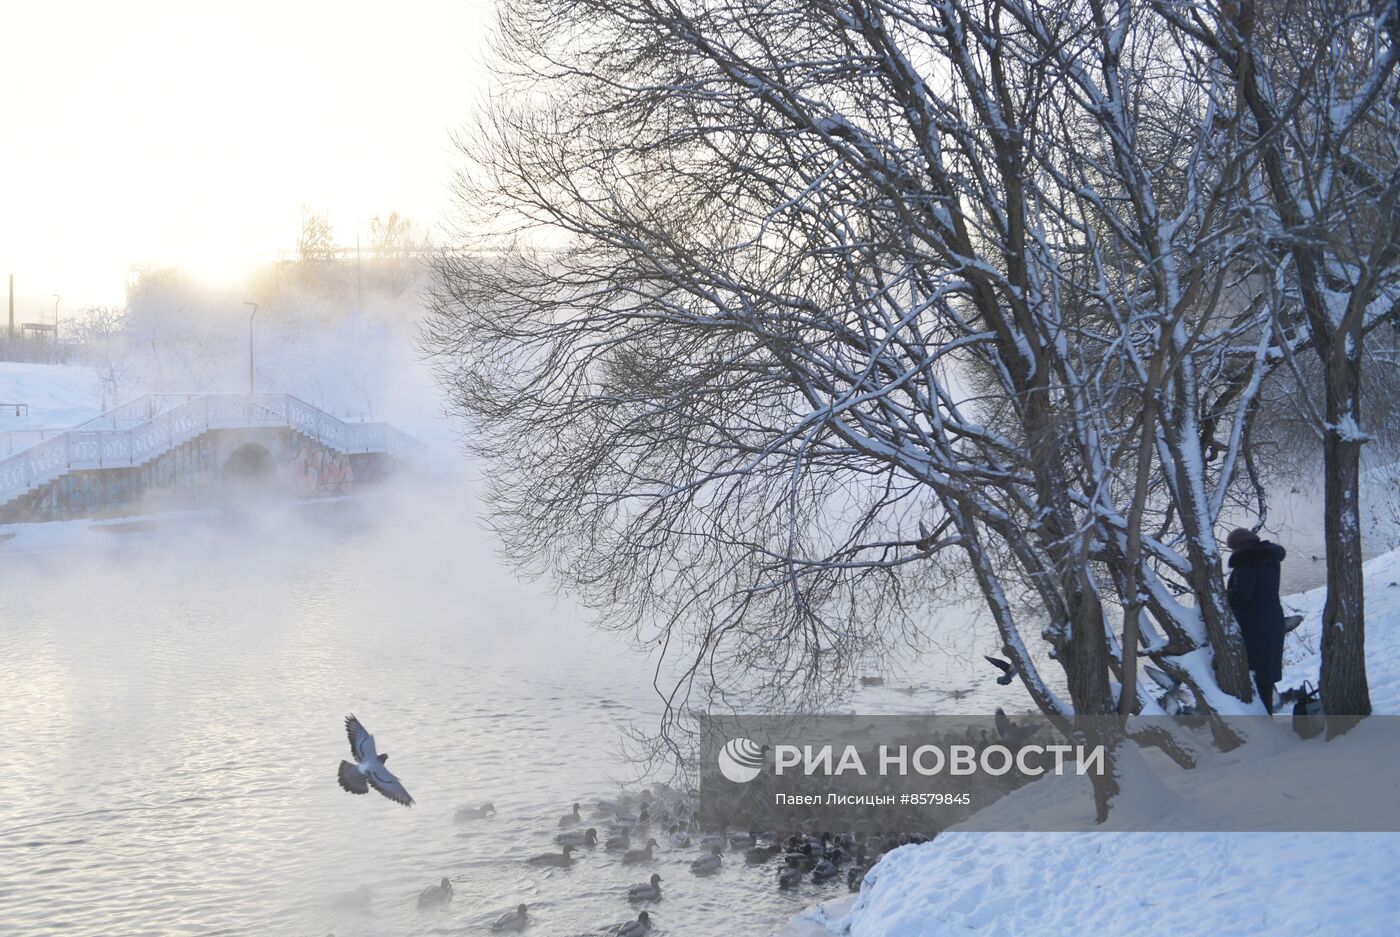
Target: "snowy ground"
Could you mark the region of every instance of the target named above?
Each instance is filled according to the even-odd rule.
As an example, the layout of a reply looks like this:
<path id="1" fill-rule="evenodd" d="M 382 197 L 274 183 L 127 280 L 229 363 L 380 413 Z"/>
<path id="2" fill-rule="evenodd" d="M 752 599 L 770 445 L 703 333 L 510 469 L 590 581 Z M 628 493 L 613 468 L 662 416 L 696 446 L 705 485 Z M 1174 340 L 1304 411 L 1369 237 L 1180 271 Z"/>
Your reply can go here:
<path id="1" fill-rule="evenodd" d="M 811 909 L 782 932 L 787 937 L 839 934 L 855 937 L 935 937 L 972 932 L 989 937 L 1066 937 L 1083 934 L 1239 937 L 1270 934 L 1375 937 L 1400 933 L 1400 833 L 1192 833 L 1129 832 L 1163 826 L 1161 796 L 1121 803 L 1110 823 L 1122 832 L 1064 833 L 992 833 L 950 830 L 929 844 L 896 849 L 872 870 L 861 893 Z M 1373 702 L 1377 713 L 1400 714 L 1400 550 L 1377 557 L 1366 565 L 1368 662 Z M 1355 767 L 1375 751 L 1377 738 L 1363 726 L 1341 739 L 1282 758 L 1268 778 L 1242 777 L 1226 756 L 1198 769 L 1194 781 L 1220 785 L 1286 783 L 1293 797 L 1336 800 L 1339 780 L 1334 769 L 1341 746 L 1349 748 L 1347 763 Z M 1305 613 L 1305 622 L 1287 642 L 1284 687 L 1315 679 L 1323 589 L 1288 597 L 1285 603 Z M 998 810 L 1034 811 L 1065 802 L 1036 789 L 1055 780 L 1031 785 L 1000 803 Z M 1192 804 L 1174 800 L 1171 806 L 1186 828 L 1211 829 L 1205 818 L 1188 816 Z M 1362 780 L 1394 787 L 1393 775 Z"/>
<path id="2" fill-rule="evenodd" d="M 949 833 L 926 846 L 897 849 L 877 865 L 853 908 L 809 912 L 831 932 L 859 937 L 929 937 L 974 932 L 985 937 L 1052 937 L 1089 934 L 1175 937 L 1273 935 L 1376 937 L 1395 934 L 1397 906 L 1397 859 L 1400 836 L 1384 834 L 1164 834 L 1160 833 L 998 834 Z"/>
<path id="3" fill-rule="evenodd" d="M 1373 708 L 1376 713 L 1400 714 L 1400 549 L 1379 556 L 1365 564 L 1367 670 Z M 1304 623 L 1288 637 L 1285 649 L 1285 672 L 1280 687 L 1293 687 L 1306 680 L 1316 685 L 1319 666 L 1318 652 L 1325 587 L 1285 598 L 1285 604 L 1305 615 Z"/>
<path id="4" fill-rule="evenodd" d="M 101 389 L 99 380 L 91 369 L 76 366 L 10 362 L 0 362 L 0 404 L 26 404 L 28 410 L 17 416 L 13 408 L 0 407 L 0 432 L 41 428 L 67 428 L 90 419 L 100 412 Z M 0 446 L 0 455 L 4 455 L 4 448 Z"/>

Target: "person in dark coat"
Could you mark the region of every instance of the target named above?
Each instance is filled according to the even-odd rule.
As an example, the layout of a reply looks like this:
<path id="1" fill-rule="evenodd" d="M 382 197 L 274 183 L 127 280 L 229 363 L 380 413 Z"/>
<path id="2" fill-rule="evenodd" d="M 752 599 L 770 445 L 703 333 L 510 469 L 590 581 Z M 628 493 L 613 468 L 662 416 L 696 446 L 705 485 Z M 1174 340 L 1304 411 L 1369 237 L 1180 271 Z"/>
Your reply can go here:
<path id="1" fill-rule="evenodd" d="M 1247 529 L 1237 528 L 1227 535 L 1226 547 L 1233 552 L 1229 560 L 1230 573 L 1227 586 L 1229 604 L 1243 635 L 1249 666 L 1254 675 L 1256 687 L 1267 710 L 1272 714 L 1275 683 L 1281 679 L 1284 630 L 1284 617 L 1280 596 L 1280 565 L 1287 553 L 1281 545 L 1260 539 L 1258 535 Z"/>

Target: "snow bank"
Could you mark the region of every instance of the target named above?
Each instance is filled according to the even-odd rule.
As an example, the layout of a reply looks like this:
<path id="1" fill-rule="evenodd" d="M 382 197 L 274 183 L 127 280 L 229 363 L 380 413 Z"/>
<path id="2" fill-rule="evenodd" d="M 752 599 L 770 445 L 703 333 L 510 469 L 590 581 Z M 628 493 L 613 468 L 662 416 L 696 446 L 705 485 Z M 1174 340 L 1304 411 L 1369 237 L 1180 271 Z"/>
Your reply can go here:
<path id="1" fill-rule="evenodd" d="M 94 417 L 100 412 L 101 394 L 100 380 L 91 368 L 80 366 L 10 362 L 0 362 L 0 403 L 19 403 L 28 405 L 28 413 L 17 417 L 13 409 L 0 408 L 0 432 L 23 429 L 70 427 Z"/>
<path id="2" fill-rule="evenodd" d="M 1120 802 L 1110 823 L 1121 832 L 1065 833 L 997 833 L 953 829 L 927 844 L 894 850 L 870 871 L 860 895 L 812 908 L 782 932 L 786 937 L 819 933 L 869 937 L 937 937 L 974 932 L 985 937 L 1067 937 L 1088 934 L 1176 937 L 1204 934 L 1234 937 L 1287 934 L 1364 937 L 1396 934 L 1400 912 L 1400 833 L 1171 833 L 1130 831 L 1162 823 L 1162 795 Z M 1373 704 L 1378 713 L 1400 714 L 1400 550 L 1366 563 L 1367 647 Z M 1197 769 L 1191 782 L 1224 785 L 1287 783 L 1293 797 L 1335 800 L 1339 753 L 1362 762 L 1375 742 L 1362 727 L 1347 736 L 1290 756 L 1266 776 L 1241 777 L 1228 753 Z M 1285 598 L 1285 605 L 1304 614 L 1304 622 L 1287 640 L 1284 687 L 1316 680 L 1323 588 Z M 1036 788 L 1070 779 L 1054 779 L 1025 787 L 998 804 L 997 809 L 1033 813 L 1042 805 L 1064 805 L 1064 800 Z M 1168 796 L 1185 828 L 1209 829 L 1208 818 L 1188 816 L 1191 802 Z M 1388 775 L 1372 781 L 1396 784 Z"/>
<path id="3" fill-rule="evenodd" d="M 1374 712 L 1387 714 L 1400 714 L 1400 549 L 1376 557 L 1364 564 L 1368 676 Z M 1304 615 L 1304 622 L 1286 639 L 1283 681 L 1279 684 L 1280 689 L 1299 685 L 1306 680 L 1316 685 L 1320 664 L 1319 647 L 1322 611 L 1326 595 L 1325 586 L 1284 598 L 1285 607 Z"/>
<path id="4" fill-rule="evenodd" d="M 1393 934 L 1400 903 L 1400 836 L 1384 834 L 1152 834 L 1146 833 L 1000 834 L 946 833 L 930 844 L 895 849 L 871 870 L 862 893 L 847 915 L 833 919 L 820 908 L 807 912 L 809 920 L 826 924 L 828 932 L 859 937 L 931 937 L 975 932 L 982 937 L 1051 937 L 1091 934 L 1155 937 L 1288 935 L 1368 937 Z"/>

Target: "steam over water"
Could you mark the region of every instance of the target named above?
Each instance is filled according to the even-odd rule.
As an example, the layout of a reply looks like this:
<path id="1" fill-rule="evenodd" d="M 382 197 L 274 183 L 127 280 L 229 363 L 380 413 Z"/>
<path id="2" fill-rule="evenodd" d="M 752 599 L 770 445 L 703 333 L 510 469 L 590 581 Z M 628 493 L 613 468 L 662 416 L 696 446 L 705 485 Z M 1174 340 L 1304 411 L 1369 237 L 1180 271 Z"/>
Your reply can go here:
<path id="1" fill-rule="evenodd" d="M 699 879 L 687 870 L 700 849 L 672 849 L 660 824 L 647 831 L 662 844 L 656 864 L 625 866 L 599 847 L 567 871 L 525 866 L 527 857 L 553 851 L 558 819 L 576 799 L 584 804 L 585 825 L 605 830 L 609 817 L 591 814 L 590 801 L 615 794 L 629 771 L 618 756 L 618 723 L 654 724 L 653 662 L 585 624 L 584 616 L 538 584 L 520 583 L 495 559 L 470 497 L 448 485 L 409 497 L 375 496 L 315 504 L 260 520 L 209 516 L 150 530 L 146 522 L 102 533 L 78 524 L 44 528 L 40 550 L 0 543 L 0 752 L 0 932 L 23 934 L 194 934 L 339 935 L 475 934 L 522 901 L 532 909 L 531 933 L 574 936 L 635 917 L 625 889 L 660 871 L 665 898 L 648 908 L 661 935 L 766 934 L 809 904 L 844 893 L 844 880 L 780 893 L 770 867 L 748 869 L 734 852 L 714 879 Z M 980 655 L 998 647 L 989 627 L 952 608 L 938 626 L 938 652 L 840 706 L 855 712 L 979 712 L 1028 706 L 1020 686 L 998 688 Z M 351 711 L 361 717 L 418 803 L 409 811 L 377 795 L 353 797 L 336 786 L 336 765 L 349 754 L 341 721 Z M 447 875 L 457 895 L 443 908 L 419 911 L 416 895 Z M 499 809 L 495 819 L 454 824 L 456 808 L 488 801 Z M 340 909 L 336 901 L 364 884 L 372 890 L 369 911 Z"/>
<path id="2" fill-rule="evenodd" d="M 715 879 L 696 879 L 687 868 L 700 849 L 670 849 L 663 828 L 651 831 L 662 844 L 655 867 L 622 865 L 599 847 L 570 870 L 528 869 L 525 858 L 556 849 L 557 818 L 574 802 L 617 794 L 617 720 L 647 719 L 655 709 L 650 665 L 536 586 L 520 585 L 495 561 L 469 509 L 448 497 L 430 504 L 356 499 L 236 527 L 221 519 L 176 531 L 74 532 L 75 547 L 17 557 L 8 549 L 0 566 L 0 723 L 6 731 L 0 785 L 0 929 L 11 934 L 476 934 L 521 901 L 530 904 L 534 934 L 577 934 L 635 917 L 624 891 L 658 870 L 666 897 L 650 909 L 662 935 L 764 934 L 827 891 L 808 884 L 798 896 L 777 893 L 768 870 L 745 869 L 739 853 Z M 409 811 L 379 796 L 352 797 L 336 786 L 336 764 L 349 754 L 342 723 L 351 711 L 363 720 L 418 803 Z M 444 908 L 418 911 L 415 896 L 443 876 L 452 878 L 457 897 Z M 373 890 L 368 913 L 335 910 L 335 897 L 364 884 Z M 495 819 L 455 825 L 455 808 L 491 800 L 500 812 Z"/>

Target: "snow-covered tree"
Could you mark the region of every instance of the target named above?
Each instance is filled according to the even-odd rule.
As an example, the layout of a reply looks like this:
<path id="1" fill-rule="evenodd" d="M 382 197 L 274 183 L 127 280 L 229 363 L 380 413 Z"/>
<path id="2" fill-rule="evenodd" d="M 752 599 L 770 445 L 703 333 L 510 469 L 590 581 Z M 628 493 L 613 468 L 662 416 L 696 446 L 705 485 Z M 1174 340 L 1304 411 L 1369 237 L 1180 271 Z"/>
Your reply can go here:
<path id="1" fill-rule="evenodd" d="M 1066 729 L 1079 715 L 1158 710 L 1134 679 L 1139 654 L 1189 685 L 1207 716 L 1248 710 L 1253 702 L 1242 645 L 1225 598 L 1215 524 L 1231 500 L 1249 496 L 1248 425 L 1263 379 L 1304 343 L 1288 316 L 1293 266 L 1278 263 L 1256 116 L 1242 105 L 1238 78 L 1171 4 L 788 0 L 762 4 L 623 0 L 507 0 L 502 7 L 502 93 L 471 139 L 461 190 L 468 249 L 441 259 L 430 341 L 458 405 L 473 419 L 475 450 L 493 463 L 491 499 L 514 557 L 551 568 L 614 623 L 686 662 L 682 681 L 667 692 L 674 719 L 698 682 L 714 693 L 744 687 L 750 701 L 793 703 L 847 676 L 870 648 L 924 631 L 919 619 L 958 581 L 975 585 L 1035 705 Z M 1061 674 L 1042 674 L 1032 643 L 1044 641 Z M 1097 791 L 1102 811 L 1116 790 L 1110 777 Z M 1222 745 L 1234 734 L 1212 721 Z"/>
<path id="2" fill-rule="evenodd" d="M 67 326 L 68 333 L 79 344 L 81 360 L 93 368 L 101 384 L 100 408 L 104 410 L 124 402 L 139 381 L 139 369 L 131 345 L 127 309 L 114 306 L 92 306 L 84 309 Z"/>
<path id="3" fill-rule="evenodd" d="M 1278 295 L 1271 305 L 1291 344 L 1310 346 L 1321 365 L 1322 402 L 1310 410 L 1324 453 L 1328 592 L 1323 624 L 1321 690 L 1330 712 L 1367 715 L 1371 708 L 1365 670 L 1361 529 L 1358 483 L 1361 448 L 1367 437 L 1360 424 L 1364 336 L 1380 322 L 1394 321 L 1400 305 L 1400 111 L 1395 64 L 1400 60 L 1400 16 L 1394 3 L 1308 0 L 1294 3 L 1226 2 L 1195 9 L 1182 4 L 1158 3 L 1163 16 L 1202 51 L 1235 92 L 1243 145 L 1252 148 L 1259 166 L 1253 193 L 1262 251 L 1270 255 L 1278 270 Z"/>

